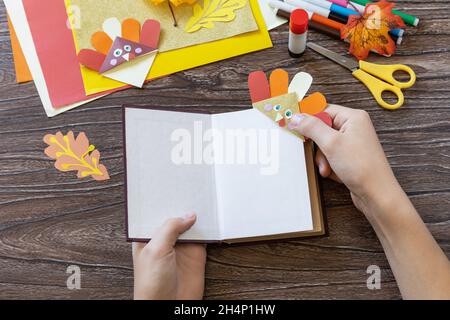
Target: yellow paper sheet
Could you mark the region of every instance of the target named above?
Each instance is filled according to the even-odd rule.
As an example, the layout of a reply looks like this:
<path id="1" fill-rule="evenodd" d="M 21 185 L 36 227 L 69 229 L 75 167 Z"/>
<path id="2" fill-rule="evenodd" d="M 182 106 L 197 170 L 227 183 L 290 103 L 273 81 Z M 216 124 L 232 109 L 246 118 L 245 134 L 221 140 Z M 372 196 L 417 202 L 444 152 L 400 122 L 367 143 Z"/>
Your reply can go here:
<path id="1" fill-rule="evenodd" d="M 186 32 L 185 28 L 193 14 L 193 6 L 189 5 L 181 5 L 177 7 L 173 7 L 174 14 L 178 24 L 175 28 L 173 18 L 168 4 L 168 0 L 158 5 L 153 4 L 151 0 L 122 0 L 118 1 L 104 0 L 68 0 L 73 7 L 71 8 L 77 8 L 80 18 L 79 24 L 75 31 L 75 35 L 76 41 L 80 48 L 92 48 L 91 43 L 91 37 L 93 33 L 102 30 L 103 23 L 107 18 L 115 17 L 120 21 L 130 18 L 134 18 L 142 23 L 149 19 L 153 19 L 158 20 L 161 26 L 161 34 L 159 46 L 159 52 L 163 52 L 231 37 L 240 34 L 252 31 L 256 31 L 258 27 L 253 16 L 251 8 L 248 0 L 233 0 L 244 3 L 244 7 L 230 12 L 235 14 L 234 18 L 229 21 L 216 22 L 212 21 L 211 28 L 202 28 L 194 32 Z M 223 4 L 227 5 L 226 0 L 209 0 L 210 7 L 220 8 Z M 202 8 L 204 4 L 204 0 L 198 0 L 198 5 Z"/>
<path id="2" fill-rule="evenodd" d="M 222 60 L 247 53 L 268 48 L 272 46 L 271 40 L 266 27 L 258 5 L 258 0 L 249 0 L 250 6 L 259 30 L 238 35 L 230 38 L 204 43 L 183 48 L 164 52 L 158 54 L 147 78 L 149 80 L 199 66 Z M 96 72 L 81 66 L 81 70 L 87 95 L 98 93 L 105 91 L 122 87 L 124 84 L 104 77 Z M 77 50 L 81 49 L 79 44 L 76 41 Z M 65 5 L 70 6 L 71 4 L 68 0 Z M 73 19 L 68 20 L 73 21 Z"/>

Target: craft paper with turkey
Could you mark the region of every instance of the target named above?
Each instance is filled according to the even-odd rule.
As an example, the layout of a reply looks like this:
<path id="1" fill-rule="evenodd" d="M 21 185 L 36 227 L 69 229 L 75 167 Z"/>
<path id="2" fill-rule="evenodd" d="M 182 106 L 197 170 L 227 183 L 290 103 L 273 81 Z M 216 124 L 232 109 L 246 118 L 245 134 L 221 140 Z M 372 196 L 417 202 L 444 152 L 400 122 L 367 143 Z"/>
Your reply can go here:
<path id="1" fill-rule="evenodd" d="M 103 31 L 99 31 L 93 34 L 91 38 L 91 43 L 95 50 L 89 49 L 83 49 L 78 53 L 78 57 L 80 64 L 87 68 L 94 70 L 106 77 L 128 84 L 138 87 L 142 87 L 156 56 L 160 33 L 160 25 L 158 21 L 154 20 L 149 20 L 145 21 L 141 28 L 140 22 L 134 19 L 126 19 L 122 23 L 116 18 L 111 18 L 104 21 L 103 26 Z"/>
<path id="2" fill-rule="evenodd" d="M 252 72 L 249 76 L 248 83 L 253 107 L 269 117 L 281 127 L 289 131 L 302 139 L 305 138 L 295 131 L 288 130 L 288 126 L 293 115 L 297 113 L 304 113 L 316 116 L 329 126 L 332 126 L 332 120 L 328 114 L 322 111 L 327 107 L 327 100 L 321 93 L 316 92 L 303 99 L 312 84 L 312 78 L 309 74 L 302 72 L 295 75 L 289 86 L 289 76 L 287 72 L 281 69 L 276 69 L 271 73 L 269 81 L 263 71 L 258 71 Z"/>

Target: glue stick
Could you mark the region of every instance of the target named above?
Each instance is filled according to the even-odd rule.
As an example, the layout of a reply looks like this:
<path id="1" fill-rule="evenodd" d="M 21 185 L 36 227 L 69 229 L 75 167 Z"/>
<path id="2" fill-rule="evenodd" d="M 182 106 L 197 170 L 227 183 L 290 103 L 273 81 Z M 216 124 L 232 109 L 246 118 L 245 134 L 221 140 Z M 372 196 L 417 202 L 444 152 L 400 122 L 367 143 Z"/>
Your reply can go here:
<path id="1" fill-rule="evenodd" d="M 292 11 L 290 18 L 289 31 L 289 37 L 288 50 L 291 57 L 296 58 L 300 57 L 306 49 L 307 38 L 308 22 L 308 13 L 304 10 L 300 9 L 296 9 Z"/>

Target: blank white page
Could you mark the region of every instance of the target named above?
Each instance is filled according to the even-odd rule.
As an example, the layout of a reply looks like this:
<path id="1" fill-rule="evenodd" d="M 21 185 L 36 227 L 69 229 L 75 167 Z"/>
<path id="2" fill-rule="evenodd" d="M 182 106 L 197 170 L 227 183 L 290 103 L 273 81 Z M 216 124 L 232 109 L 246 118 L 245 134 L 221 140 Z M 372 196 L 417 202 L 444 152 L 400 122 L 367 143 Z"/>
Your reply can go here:
<path id="1" fill-rule="evenodd" d="M 191 135 L 192 151 L 194 147 L 194 123 L 201 124 L 203 131 L 211 128 L 211 116 L 204 114 L 151 110 L 151 109 L 125 108 L 125 119 L 127 183 L 128 221 L 128 238 L 135 239 L 147 239 L 152 238 L 156 230 L 169 218 L 182 216 L 187 213 L 194 211 L 199 215 L 196 224 L 188 231 L 182 235 L 179 239 L 204 240 L 220 240 L 220 232 L 217 219 L 214 174 L 213 165 L 204 163 L 196 164 L 176 164 L 173 160 L 172 152 L 181 140 L 172 141 L 172 135 L 180 130 Z"/>
<path id="2" fill-rule="evenodd" d="M 218 215 L 220 220 L 221 231 L 223 239 L 228 239 L 269 235 L 311 230 L 313 226 L 303 141 L 286 130 L 280 128 L 271 120 L 257 110 L 252 109 L 243 111 L 213 115 L 212 126 L 220 132 L 228 131 L 236 134 L 238 129 L 243 130 L 238 136 L 247 135 L 248 154 L 255 154 L 255 150 L 249 150 L 255 131 L 257 131 L 258 153 L 272 148 L 272 152 L 265 152 L 269 157 L 258 156 L 257 160 L 248 158 L 242 165 L 238 161 L 220 164 L 216 163 L 215 167 Z M 219 152 L 221 146 L 227 143 L 215 142 L 215 146 Z M 264 138 L 264 133 L 269 137 L 273 136 L 274 141 Z M 230 143 L 230 137 L 225 134 L 225 139 Z M 226 152 L 231 155 L 230 150 L 225 148 Z"/>

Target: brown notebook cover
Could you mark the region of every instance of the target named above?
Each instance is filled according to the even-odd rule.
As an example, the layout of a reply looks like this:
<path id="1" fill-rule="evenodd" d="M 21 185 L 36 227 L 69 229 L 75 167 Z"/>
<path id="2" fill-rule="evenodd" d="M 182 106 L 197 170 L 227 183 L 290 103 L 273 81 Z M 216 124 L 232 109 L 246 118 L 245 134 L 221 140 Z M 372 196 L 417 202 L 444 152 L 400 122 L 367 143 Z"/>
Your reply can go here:
<path id="1" fill-rule="evenodd" d="M 313 230 L 299 232 L 287 233 L 265 236 L 241 238 L 212 241 L 178 240 L 181 242 L 214 243 L 220 243 L 231 244 L 279 240 L 284 239 L 303 238 L 324 236 L 328 235 L 328 228 L 326 212 L 323 205 L 321 188 L 318 171 L 314 163 L 314 143 L 310 140 L 305 143 L 305 158 L 306 162 L 311 205 L 311 209 L 313 225 Z M 124 105 L 122 108 L 122 119 L 123 139 L 124 147 L 123 151 L 124 167 L 125 217 L 126 237 L 128 242 L 147 242 L 152 239 L 133 238 L 129 237 L 128 222 L 128 205 L 127 170 L 125 115 L 126 108 L 146 109 L 155 110 L 170 111 L 211 114 L 211 112 L 186 110 L 175 109 L 171 110 L 164 108 L 149 106 L 133 105 Z"/>

